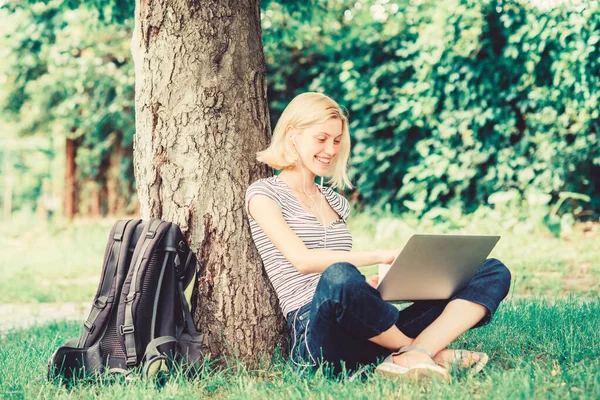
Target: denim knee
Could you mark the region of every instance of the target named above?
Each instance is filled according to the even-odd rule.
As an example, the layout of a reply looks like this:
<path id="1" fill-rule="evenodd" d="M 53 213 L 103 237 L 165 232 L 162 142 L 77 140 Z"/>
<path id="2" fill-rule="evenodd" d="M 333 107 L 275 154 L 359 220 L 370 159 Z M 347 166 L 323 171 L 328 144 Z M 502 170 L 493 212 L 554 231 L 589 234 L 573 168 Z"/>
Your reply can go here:
<path id="1" fill-rule="evenodd" d="M 324 288 L 329 294 L 341 291 L 349 287 L 358 279 L 364 278 L 353 264 L 345 262 L 341 262 L 330 265 L 322 274 L 318 286 L 318 292 L 323 292 Z"/>
<path id="2" fill-rule="evenodd" d="M 398 311 L 394 306 L 383 301 L 378 291 L 367 283 L 366 279 L 354 265 L 346 262 L 332 264 L 322 273 L 313 298 L 310 314 L 310 319 L 314 322 L 313 329 L 308 331 L 316 350 L 323 345 L 325 339 L 317 338 L 319 330 L 317 327 L 322 326 L 324 331 L 330 330 L 332 325 L 339 326 L 343 330 L 351 332 L 354 336 L 365 340 L 378 335 L 391 327 L 398 318 Z M 333 342 L 332 347 L 336 342 L 335 338 L 330 338 Z"/>
<path id="3" fill-rule="evenodd" d="M 494 258 L 489 258 L 484 263 L 484 267 L 489 268 L 489 272 L 494 275 L 494 280 L 499 292 L 502 292 L 502 299 L 509 293 L 512 276 L 510 270 L 506 267 L 504 263 Z"/>
<path id="4" fill-rule="evenodd" d="M 466 287 L 453 296 L 452 299 L 462 299 L 483 305 L 488 309 L 488 313 L 476 326 L 476 327 L 485 325 L 490 322 L 500 303 L 509 293 L 511 278 L 511 274 L 507 267 L 500 261 L 494 258 L 486 259 L 475 275 Z"/>
<path id="5" fill-rule="evenodd" d="M 337 285 L 344 284 L 348 279 L 352 278 L 355 273 L 360 273 L 356 267 L 353 264 L 345 262 L 341 262 L 330 265 L 322 274 L 320 280 L 325 280 L 331 285 Z"/>

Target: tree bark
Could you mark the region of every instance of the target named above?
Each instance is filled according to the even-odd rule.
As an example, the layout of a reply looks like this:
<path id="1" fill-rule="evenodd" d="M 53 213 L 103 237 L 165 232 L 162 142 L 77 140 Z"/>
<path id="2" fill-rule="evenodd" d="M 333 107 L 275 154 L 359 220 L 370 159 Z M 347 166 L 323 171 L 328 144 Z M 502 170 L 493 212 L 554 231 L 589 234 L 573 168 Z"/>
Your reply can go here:
<path id="1" fill-rule="evenodd" d="M 65 192 L 64 205 L 65 217 L 70 221 L 72 221 L 77 211 L 78 206 L 77 201 L 76 166 L 75 160 L 76 152 L 76 139 L 67 138 L 65 146 L 66 167 L 65 174 Z"/>
<path id="2" fill-rule="evenodd" d="M 106 190 L 107 212 L 108 216 L 113 216 L 120 212 L 125 208 L 123 203 L 122 190 L 119 190 L 122 188 L 120 172 L 120 167 L 122 156 L 122 149 L 121 144 L 117 143 L 113 145 L 114 150 L 109 156 L 109 165 L 106 177 Z"/>
<path id="3" fill-rule="evenodd" d="M 135 174 L 142 218 L 157 217 L 179 224 L 200 261 L 195 291 L 194 312 L 196 326 L 206 334 L 204 343 L 215 358 L 235 354 L 251 365 L 263 357 L 270 357 L 277 345 L 283 345 L 285 325 L 273 291 L 251 238 L 244 206 L 245 189 L 255 180 L 269 175 L 269 169 L 255 161 L 256 152 L 266 147 L 270 132 L 260 20 L 259 0 L 137 0 L 132 47 L 136 76 L 136 133 L 134 141 Z"/>
<path id="4" fill-rule="evenodd" d="M 88 178 L 88 184 L 90 188 L 90 201 L 88 209 L 88 217 L 98 218 L 102 216 L 101 207 L 101 190 L 100 185 L 102 184 Z"/>

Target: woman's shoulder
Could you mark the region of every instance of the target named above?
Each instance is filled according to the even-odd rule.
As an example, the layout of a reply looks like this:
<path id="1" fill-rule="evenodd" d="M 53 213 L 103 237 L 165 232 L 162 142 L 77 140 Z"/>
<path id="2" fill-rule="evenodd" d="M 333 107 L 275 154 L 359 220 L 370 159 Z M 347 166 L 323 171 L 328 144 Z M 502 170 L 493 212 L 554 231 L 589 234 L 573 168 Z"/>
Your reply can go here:
<path id="1" fill-rule="evenodd" d="M 267 196 L 276 200 L 279 200 L 279 186 L 275 176 L 263 178 L 257 180 L 250 185 L 249 186 L 246 191 L 246 198 L 248 198 L 255 194 L 263 194 Z"/>
<path id="2" fill-rule="evenodd" d="M 276 176 L 273 176 L 265 178 L 261 178 L 255 181 L 251 184 L 248 186 L 247 191 L 257 188 L 269 188 L 275 190 L 276 190 L 277 186 Z"/>

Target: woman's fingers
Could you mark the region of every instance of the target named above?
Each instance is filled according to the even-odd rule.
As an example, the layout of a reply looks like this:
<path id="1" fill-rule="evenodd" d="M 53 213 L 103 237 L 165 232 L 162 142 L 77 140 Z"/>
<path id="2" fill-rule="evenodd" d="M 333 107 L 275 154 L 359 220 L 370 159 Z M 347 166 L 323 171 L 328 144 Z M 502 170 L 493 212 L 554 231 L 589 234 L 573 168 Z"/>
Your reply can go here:
<path id="1" fill-rule="evenodd" d="M 369 284 L 375 288 L 377 288 L 379 283 L 379 275 L 371 275 Z"/>

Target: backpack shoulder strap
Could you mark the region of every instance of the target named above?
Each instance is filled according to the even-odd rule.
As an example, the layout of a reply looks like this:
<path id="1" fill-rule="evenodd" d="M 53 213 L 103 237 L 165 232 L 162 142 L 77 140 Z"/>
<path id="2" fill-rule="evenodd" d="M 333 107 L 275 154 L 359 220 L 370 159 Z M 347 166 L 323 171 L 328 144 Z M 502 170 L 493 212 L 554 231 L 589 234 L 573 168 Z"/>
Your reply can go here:
<path id="1" fill-rule="evenodd" d="M 125 296 L 124 324 L 119 327 L 119 333 L 124 336 L 126 355 L 126 364 L 129 366 L 136 365 L 138 361 L 137 357 L 134 330 L 135 332 L 133 317 L 133 304 L 136 294 L 137 281 L 140 269 L 144 260 L 148 258 L 146 254 L 151 244 L 161 238 L 156 236 L 159 226 L 164 222 L 159 219 L 151 219 L 148 224 L 148 228 L 138 242 L 134 254 L 135 260 L 132 260 L 132 267 L 129 272 L 132 276 L 130 287 L 126 297 Z M 138 246 L 140 246 L 138 253 Z"/>
<path id="2" fill-rule="evenodd" d="M 197 260 L 194 251 L 188 246 L 185 263 L 180 270 L 177 268 L 180 272 L 178 283 L 180 298 L 183 311 L 186 328 L 190 333 L 196 330 L 193 323 L 193 319 L 188 302 L 185 296 L 185 291 L 195 275 L 197 274 Z"/>
<path id="3" fill-rule="evenodd" d="M 193 319 L 191 314 L 189 305 L 185 297 L 185 291 L 191 282 L 193 278 L 197 273 L 197 259 L 195 253 L 187 243 L 178 225 L 172 223 L 169 231 L 166 236 L 165 245 L 165 250 L 174 253 L 173 262 L 177 279 L 177 287 L 180 299 L 185 327 L 189 332 L 195 332 L 195 328 L 193 324 Z"/>
<path id="4" fill-rule="evenodd" d="M 191 313 L 189 305 L 185 296 L 185 291 L 183 283 L 181 280 L 178 284 L 178 290 L 183 311 L 183 314 L 185 322 L 185 328 L 189 333 L 196 332 L 196 329 L 193 322 L 193 317 Z"/>
<path id="5" fill-rule="evenodd" d="M 184 290 L 186 289 L 191 282 L 193 278 L 198 272 L 198 264 L 196 256 L 193 250 L 188 247 L 188 251 L 187 253 L 185 262 L 181 271 L 182 271 L 180 279 L 182 281 Z"/>
<path id="6" fill-rule="evenodd" d="M 94 300 L 90 314 L 84 324 L 84 329 L 78 343 L 78 347 L 83 347 L 89 335 L 95 328 L 95 321 L 106 306 L 115 275 L 118 267 L 119 261 L 122 257 L 122 252 L 127 252 L 128 243 L 123 244 L 124 234 L 127 224 L 132 220 L 120 220 L 115 223 L 109 239 L 109 252 L 106 256 L 106 265 L 104 269 L 101 286 L 97 296 Z"/>
<path id="7" fill-rule="evenodd" d="M 169 231 L 166 233 L 164 246 L 165 250 L 174 254 L 174 258 L 173 261 L 178 281 L 182 281 L 184 289 L 187 288 L 196 272 L 197 264 L 196 256 L 194 252 L 187 243 L 178 225 L 172 222 Z"/>

